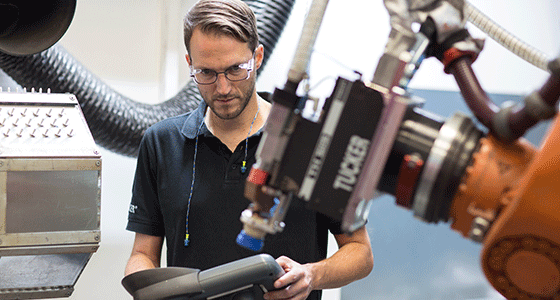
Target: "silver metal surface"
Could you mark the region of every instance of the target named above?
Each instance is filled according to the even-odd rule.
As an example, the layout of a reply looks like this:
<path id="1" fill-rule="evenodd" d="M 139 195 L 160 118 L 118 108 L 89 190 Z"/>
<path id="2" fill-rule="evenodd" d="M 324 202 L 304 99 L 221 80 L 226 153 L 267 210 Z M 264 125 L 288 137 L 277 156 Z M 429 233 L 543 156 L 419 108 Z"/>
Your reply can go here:
<path id="1" fill-rule="evenodd" d="M 69 297 L 72 293 L 73 287 L 93 253 L 98 250 L 100 237 L 101 157 L 76 98 L 72 94 L 15 93 L 0 93 L 0 299 L 35 299 Z"/>
<path id="2" fill-rule="evenodd" d="M 487 232 L 491 225 L 491 222 L 483 217 L 478 216 L 474 218 L 472 223 L 471 230 L 469 234 L 470 239 L 476 242 L 481 243 L 482 243 L 483 240 Z"/>
<path id="3" fill-rule="evenodd" d="M 287 195 L 280 195 L 277 199 L 278 201 L 275 207 L 270 210 L 272 216 L 268 218 L 264 218 L 254 213 L 249 209 L 244 210 L 240 216 L 240 220 L 244 225 L 244 230 L 251 233 L 250 235 L 254 237 L 264 238 L 266 234 L 275 234 L 283 231 L 285 224 L 283 221 L 288 210 L 292 199 L 292 193 Z"/>
<path id="4" fill-rule="evenodd" d="M 7 172 L 6 195 L 9 200 L 6 209 L 6 233 L 47 232 L 54 232 L 84 230 L 94 230 L 99 227 L 98 204 L 97 200 L 99 187 L 99 171 L 93 170 L 75 171 L 13 171 Z"/>
<path id="5" fill-rule="evenodd" d="M 398 86 L 403 77 L 406 73 L 407 67 L 412 61 L 414 56 L 413 49 L 417 42 L 417 35 L 409 29 L 401 26 L 391 27 L 390 35 L 383 54 L 379 61 L 373 76 L 372 82 L 389 90 L 394 86 Z"/>
<path id="6" fill-rule="evenodd" d="M 263 135 L 263 142 L 260 143 L 256 153 L 257 163 L 262 170 L 269 171 L 273 167 L 275 163 L 281 159 L 288 140 L 288 136 L 285 133 L 286 128 L 290 129 L 294 126 L 288 123 L 293 123 L 293 118 L 289 116 L 293 112 L 288 108 L 282 105 L 277 104 L 273 104 L 267 121 Z"/>
<path id="7" fill-rule="evenodd" d="M 66 236 L 66 239 L 61 239 L 68 244 L 52 245 L 38 245 L 31 247 L 27 246 L 17 247 L 19 246 L 5 247 L 0 250 L 0 257 L 13 256 L 32 255 L 43 256 L 41 255 L 62 254 L 91 253 L 98 251 L 100 237 L 99 232 L 73 232 L 70 234 L 64 234 L 60 236 Z M 68 242 L 75 242 L 80 239 L 80 243 L 72 244 Z"/>
<path id="8" fill-rule="evenodd" d="M 343 214 L 342 225 L 343 232 L 352 232 L 364 225 L 367 220 L 369 209 L 364 209 L 370 206 L 377 193 L 376 189 L 385 166 L 385 163 L 390 153 L 391 149 L 407 108 L 413 100 L 406 95 L 405 91 L 398 87 L 393 87 L 390 94 L 384 94 L 385 107 L 378 125 L 365 161 L 364 166 Z M 371 88 L 376 88 L 374 84 Z"/>
<path id="9" fill-rule="evenodd" d="M 459 131 L 460 126 L 465 117 L 461 114 L 456 113 L 448 120 L 444 123 L 431 149 L 418 183 L 417 191 L 414 197 L 413 205 L 412 209 L 416 217 L 426 220 L 426 216 L 429 202 L 431 198 L 433 187 L 438 177 L 444 161 Z"/>
<path id="10" fill-rule="evenodd" d="M 466 19 L 464 15 L 462 10 L 464 4 L 461 0 L 458 5 L 461 9 L 460 9 L 451 3 L 447 1 L 441 1 L 438 6 L 432 9 L 426 13 L 433 19 L 436 26 L 437 36 L 437 42 L 442 43 L 451 35 L 464 28 L 466 23 Z"/>
<path id="11" fill-rule="evenodd" d="M 0 299 L 30 299 L 60 297 L 67 297 L 71 295 L 74 286 L 81 272 L 91 257 L 92 253 L 80 253 L 76 254 L 63 254 L 51 255 L 0 257 L 0 264 Z"/>
<path id="12" fill-rule="evenodd" d="M 17 247 L 21 249 L 25 246 L 58 245 L 82 243 L 99 243 L 100 214 L 101 162 L 100 158 L 90 159 L 63 159 L 11 158 L 0 160 L 0 254 L 9 247 Z"/>

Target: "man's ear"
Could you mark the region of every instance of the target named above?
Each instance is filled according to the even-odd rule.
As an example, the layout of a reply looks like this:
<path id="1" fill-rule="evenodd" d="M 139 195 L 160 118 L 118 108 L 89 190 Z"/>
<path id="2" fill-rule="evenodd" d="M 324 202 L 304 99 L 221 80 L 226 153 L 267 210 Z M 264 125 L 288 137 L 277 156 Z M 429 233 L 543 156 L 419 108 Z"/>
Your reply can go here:
<path id="1" fill-rule="evenodd" d="M 188 64 L 190 67 L 192 64 L 192 62 L 191 62 L 189 54 L 186 54 L 185 57 Z"/>
<path id="2" fill-rule="evenodd" d="M 262 64 L 264 57 L 264 48 L 262 44 L 261 44 L 256 48 L 255 53 L 255 63 L 256 69 L 259 69 Z"/>

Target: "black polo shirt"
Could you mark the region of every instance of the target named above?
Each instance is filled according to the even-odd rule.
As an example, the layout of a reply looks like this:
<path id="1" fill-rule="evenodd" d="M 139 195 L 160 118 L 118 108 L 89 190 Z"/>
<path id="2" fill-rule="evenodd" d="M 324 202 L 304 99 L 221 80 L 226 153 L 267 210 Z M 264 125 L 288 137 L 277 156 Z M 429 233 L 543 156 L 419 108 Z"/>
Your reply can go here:
<path id="1" fill-rule="evenodd" d="M 249 170 L 243 174 L 240 169 L 245 155 L 245 141 L 241 142 L 233 152 L 209 131 L 204 123 L 200 129 L 198 145 L 195 145 L 196 132 L 204 118 L 206 105 L 203 101 L 196 110 L 180 116 L 169 118 L 154 125 L 147 130 L 141 143 L 128 218 L 127 230 L 150 235 L 165 237 L 167 249 L 167 266 L 176 266 L 194 268 L 203 270 L 235 260 L 257 254 L 236 244 L 236 238 L 243 227 L 239 219 L 242 211 L 251 203 L 242 195 Z M 262 252 L 270 254 L 275 258 L 284 255 L 302 264 L 310 262 L 315 262 L 325 258 L 327 249 L 327 232 L 340 233 L 340 224 L 318 213 L 305 209 L 305 203 L 298 199 L 294 199 L 284 220 L 286 225 L 283 232 L 273 235 L 267 235 Z M 185 223 L 188 200 L 193 172 L 193 157 L 196 146 L 197 150 L 195 181 L 189 216 L 189 226 L 190 240 L 189 246 L 184 246 Z M 249 169 L 255 162 L 255 153 L 262 134 L 262 130 L 248 138 L 247 165 Z M 315 292 L 307 299 L 320 299 L 320 293 Z"/>

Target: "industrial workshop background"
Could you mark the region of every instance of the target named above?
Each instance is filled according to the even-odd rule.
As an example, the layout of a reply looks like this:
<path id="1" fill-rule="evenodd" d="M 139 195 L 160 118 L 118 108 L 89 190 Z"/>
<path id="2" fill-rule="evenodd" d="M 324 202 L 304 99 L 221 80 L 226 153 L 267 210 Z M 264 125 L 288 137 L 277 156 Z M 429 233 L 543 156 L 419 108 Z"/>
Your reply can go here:
<path id="1" fill-rule="evenodd" d="M 74 57 L 116 90 L 137 101 L 149 103 L 161 102 L 173 96 L 189 80 L 182 37 L 182 17 L 195 0 L 79 0 L 70 28 L 60 42 Z M 323 300 L 362 300 L 377 299 L 392 300 L 423 299 L 503 299 L 488 283 L 482 272 L 479 262 L 480 245 L 461 237 L 444 225 L 430 225 L 414 220 L 412 213 L 395 206 L 393 199 L 383 197 L 373 202 L 368 227 L 375 259 L 374 271 L 366 278 L 341 289 L 325 293 Z M 77 282 L 71 300 L 132 299 L 120 284 L 133 241 L 134 234 L 125 230 L 135 160 L 101 148 L 103 159 L 101 208 L 101 244 Z M 365 79 L 370 79 L 387 40 L 389 28 L 388 16 L 381 0 L 331 0 L 316 45 L 311 68 L 311 77 L 317 84 L 321 79 L 342 76 L 352 78 L 354 69 L 361 72 Z M 560 54 L 560 0 L 473 0 L 469 2 L 518 37 L 551 57 Z M 507 95 L 526 95 L 546 81 L 547 74 L 510 53 L 487 37 L 485 47 L 474 66 L 481 84 L 498 102 L 517 98 Z M 424 63 L 410 84 L 426 101 L 426 109 L 446 117 L 458 110 L 469 113 L 457 93 L 458 89 L 452 76 L 444 74 L 440 63 L 433 58 Z M 257 88 L 261 91 L 271 91 L 284 81 L 296 44 L 310 0 L 298 0 L 282 36 L 267 65 L 260 73 Z M 316 88 L 315 95 L 327 96 L 330 92 L 335 79 L 327 80 Z M 486 36 L 472 26 L 473 37 Z M 535 133 L 535 140 L 543 133 Z"/>

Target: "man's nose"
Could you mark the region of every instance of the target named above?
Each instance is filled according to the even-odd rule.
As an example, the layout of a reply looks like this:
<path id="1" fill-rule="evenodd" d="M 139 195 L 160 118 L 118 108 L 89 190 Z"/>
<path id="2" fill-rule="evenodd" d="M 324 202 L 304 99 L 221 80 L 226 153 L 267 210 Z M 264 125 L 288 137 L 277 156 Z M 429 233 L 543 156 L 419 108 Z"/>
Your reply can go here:
<path id="1" fill-rule="evenodd" d="M 216 83 L 217 87 L 217 92 L 221 94 L 227 94 L 230 92 L 231 88 L 231 82 L 226 78 L 225 73 L 220 73 L 218 74 L 217 75 L 217 79 Z"/>

